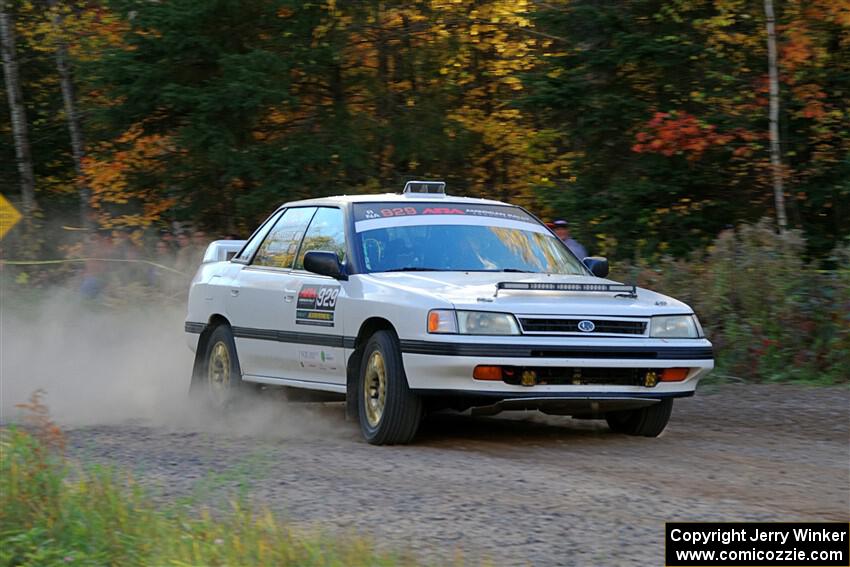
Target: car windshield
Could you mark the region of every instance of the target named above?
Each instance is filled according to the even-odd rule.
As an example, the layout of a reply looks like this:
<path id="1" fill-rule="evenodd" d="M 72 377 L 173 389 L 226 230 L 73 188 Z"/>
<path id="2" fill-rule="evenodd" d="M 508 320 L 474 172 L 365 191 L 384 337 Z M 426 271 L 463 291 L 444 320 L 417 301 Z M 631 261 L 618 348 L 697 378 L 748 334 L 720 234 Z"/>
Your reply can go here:
<path id="1" fill-rule="evenodd" d="M 441 213 L 446 210 L 459 212 L 464 209 L 437 209 L 438 213 L 428 214 L 421 206 L 407 207 L 408 213 L 389 218 L 368 216 L 372 209 L 365 215 L 355 215 L 357 237 L 367 270 L 371 272 L 414 271 L 472 271 L 517 272 L 586 275 L 586 271 L 575 256 L 537 221 L 519 208 L 489 206 L 489 210 L 502 209 L 514 210 L 523 216 L 512 219 L 497 218 L 494 211 L 491 217 Z M 404 211 L 404 208 L 377 209 L 377 211 Z"/>

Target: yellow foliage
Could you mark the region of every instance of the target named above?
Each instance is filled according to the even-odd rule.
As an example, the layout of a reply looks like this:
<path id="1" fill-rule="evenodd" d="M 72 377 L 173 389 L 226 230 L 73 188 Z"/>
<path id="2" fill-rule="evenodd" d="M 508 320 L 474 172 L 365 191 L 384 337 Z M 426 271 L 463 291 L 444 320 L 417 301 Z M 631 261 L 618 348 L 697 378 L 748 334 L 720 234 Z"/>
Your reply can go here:
<path id="1" fill-rule="evenodd" d="M 128 178 L 134 174 L 162 172 L 163 166 L 158 159 L 176 151 L 170 137 L 157 134 L 144 134 L 142 124 L 135 124 L 113 142 L 102 143 L 91 150 L 83 160 L 83 176 L 91 191 L 91 206 L 97 213 L 100 226 L 104 228 L 127 227 L 148 227 L 176 204 L 176 199 L 162 197 L 162 187 L 128 183 Z M 115 214 L 109 205 L 132 205 L 135 212 Z"/>

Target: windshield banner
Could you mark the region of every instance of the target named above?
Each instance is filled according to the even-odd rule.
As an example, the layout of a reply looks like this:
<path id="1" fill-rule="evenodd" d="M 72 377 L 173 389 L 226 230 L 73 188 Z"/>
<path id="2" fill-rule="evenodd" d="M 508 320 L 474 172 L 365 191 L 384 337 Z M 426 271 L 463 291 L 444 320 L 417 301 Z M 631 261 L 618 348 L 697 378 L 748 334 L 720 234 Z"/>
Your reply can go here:
<path id="1" fill-rule="evenodd" d="M 362 232 L 380 228 L 437 224 L 454 224 L 494 226 L 546 233 L 549 231 L 533 217 L 521 209 L 515 207 L 495 205 L 468 205 L 461 203 L 408 203 L 391 202 L 387 203 L 355 203 L 353 209 L 356 232 Z"/>

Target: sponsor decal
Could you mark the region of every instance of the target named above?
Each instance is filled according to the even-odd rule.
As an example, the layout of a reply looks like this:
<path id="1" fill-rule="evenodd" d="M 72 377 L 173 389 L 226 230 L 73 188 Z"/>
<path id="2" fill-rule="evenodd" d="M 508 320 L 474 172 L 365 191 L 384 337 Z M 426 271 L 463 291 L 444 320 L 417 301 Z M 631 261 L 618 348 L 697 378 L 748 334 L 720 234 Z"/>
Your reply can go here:
<path id="1" fill-rule="evenodd" d="M 301 368 L 331 372 L 337 371 L 339 367 L 337 363 L 337 358 L 332 352 L 324 350 L 299 350 L 299 364 Z"/>
<path id="2" fill-rule="evenodd" d="M 423 210 L 421 214 L 430 214 L 453 215 L 462 215 L 466 214 L 465 211 L 457 208 L 435 207 L 430 207 Z"/>
<path id="3" fill-rule="evenodd" d="M 538 222 L 526 212 L 518 208 L 504 205 L 483 205 L 465 206 L 453 204 L 449 206 L 433 203 L 420 203 L 401 206 L 397 203 L 380 203 L 354 204 L 354 218 L 355 222 L 359 221 L 402 217 L 432 215 L 456 215 L 486 217 L 500 219 L 520 221 L 536 225 Z"/>
<path id="4" fill-rule="evenodd" d="M 335 307 L 340 290 L 340 286 L 316 286 L 308 285 L 301 288 L 298 295 L 296 310 L 296 324 L 323 326 L 334 326 Z"/>

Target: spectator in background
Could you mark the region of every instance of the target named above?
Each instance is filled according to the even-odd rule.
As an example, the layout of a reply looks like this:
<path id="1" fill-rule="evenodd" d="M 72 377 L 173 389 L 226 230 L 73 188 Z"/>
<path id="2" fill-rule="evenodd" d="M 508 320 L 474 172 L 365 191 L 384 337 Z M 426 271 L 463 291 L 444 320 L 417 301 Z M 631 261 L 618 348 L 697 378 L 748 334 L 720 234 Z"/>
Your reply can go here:
<path id="1" fill-rule="evenodd" d="M 206 233 L 203 230 L 197 229 L 192 233 L 192 244 L 195 256 L 194 261 L 196 266 L 202 262 L 207 247 L 209 243 Z"/>
<path id="2" fill-rule="evenodd" d="M 570 232 L 569 223 L 563 219 L 557 219 L 552 223 L 552 227 L 555 233 L 562 242 L 581 260 L 588 256 L 587 252 L 584 246 L 571 237 Z"/>
<path id="3" fill-rule="evenodd" d="M 165 239 L 160 239 L 156 244 L 155 250 L 157 259 L 162 260 L 169 259 L 171 251 L 171 247 Z"/>
<path id="4" fill-rule="evenodd" d="M 173 280 L 173 275 L 169 274 L 166 270 L 154 265 L 149 265 L 147 271 L 148 283 L 150 286 L 164 290 L 168 290 L 169 277 Z M 154 262 L 160 266 L 168 267 L 172 267 L 174 260 L 171 247 L 165 239 L 159 239 L 155 246 L 155 251 Z"/>
<path id="5" fill-rule="evenodd" d="M 168 248 L 168 250 L 173 252 L 177 246 L 174 235 L 168 228 L 160 228 L 158 232 L 159 238 Z M 159 243 L 157 243 L 157 248 L 159 248 Z"/>
<path id="6" fill-rule="evenodd" d="M 187 233 L 185 231 L 178 233 L 176 240 L 178 245 L 175 262 L 175 268 L 190 277 L 193 275 L 195 266 L 193 266 L 194 258 L 194 251 L 191 245 L 191 241 Z"/>
<path id="7" fill-rule="evenodd" d="M 192 237 L 193 246 L 200 247 L 206 248 L 207 242 L 207 238 L 205 232 L 202 230 L 198 229 L 193 232 Z"/>
<path id="8" fill-rule="evenodd" d="M 113 230 L 111 237 L 112 243 L 111 259 L 125 260 L 126 262 L 113 263 L 109 270 L 110 275 L 113 282 L 122 286 L 126 286 L 139 282 L 144 273 L 144 268 L 134 262 L 140 258 L 140 251 L 136 242 L 134 242 L 129 230 Z"/>
<path id="9" fill-rule="evenodd" d="M 81 295 L 86 299 L 93 300 L 98 298 L 105 288 L 106 263 L 99 259 L 108 258 L 112 255 L 111 239 L 105 234 L 94 232 L 89 237 L 85 244 L 84 253 L 86 260 L 83 267 L 82 278 L 80 289 Z"/>

